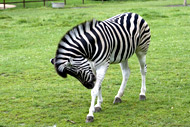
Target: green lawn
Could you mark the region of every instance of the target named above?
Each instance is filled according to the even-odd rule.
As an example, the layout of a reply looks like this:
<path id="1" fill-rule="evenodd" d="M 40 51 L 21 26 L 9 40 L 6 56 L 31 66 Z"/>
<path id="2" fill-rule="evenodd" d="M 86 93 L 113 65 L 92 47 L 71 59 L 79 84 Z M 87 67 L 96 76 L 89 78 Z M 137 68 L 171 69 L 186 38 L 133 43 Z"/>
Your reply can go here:
<path id="1" fill-rule="evenodd" d="M 82 0 L 75 0 L 72 2 L 68 0 L 68 5 L 63 9 L 52 9 L 49 2 L 45 8 L 42 3 L 26 3 L 26 9 L 22 8 L 22 4 L 18 4 L 17 8 L 4 10 L 0 10 L 0 127 L 45 127 L 57 125 L 57 127 L 74 126 L 78 127 L 88 126 L 97 127 L 134 126 L 151 127 L 190 126 L 190 31 L 190 7 L 168 7 L 167 5 L 183 4 L 183 0 L 163 0 L 145 1 L 145 0 L 105 2 L 97 1 L 86 1 L 83 6 Z M 54 57 L 58 42 L 65 33 L 74 26 L 80 23 L 93 18 L 100 20 L 104 20 L 115 15 L 124 12 L 134 12 L 140 14 L 148 23 L 150 27 L 152 36 L 149 50 L 147 56 L 147 64 L 148 68 L 147 77 L 147 86 L 146 101 L 139 101 L 139 96 L 141 84 L 141 78 L 138 61 L 135 55 L 129 59 L 129 65 L 131 70 L 131 74 L 121 104 L 113 105 L 113 100 L 119 89 L 121 81 L 121 73 L 119 65 L 111 65 L 102 84 L 103 96 L 104 101 L 102 105 L 102 111 L 94 114 L 95 118 L 95 122 L 86 124 L 85 120 L 91 101 L 90 91 L 81 85 L 77 80 L 70 76 L 66 80 L 56 74 L 54 67 L 50 64 L 49 59 Z M 72 7 L 81 7 L 86 7 L 77 9 Z"/>

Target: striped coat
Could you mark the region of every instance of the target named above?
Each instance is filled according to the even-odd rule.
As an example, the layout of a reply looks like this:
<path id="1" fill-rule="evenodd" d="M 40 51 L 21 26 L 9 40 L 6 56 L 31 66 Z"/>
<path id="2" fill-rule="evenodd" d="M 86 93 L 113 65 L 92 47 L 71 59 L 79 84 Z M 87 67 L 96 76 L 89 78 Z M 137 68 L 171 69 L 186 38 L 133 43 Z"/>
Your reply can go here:
<path id="1" fill-rule="evenodd" d="M 89 112 L 87 116 L 87 122 L 93 121 L 94 103 L 96 96 L 98 96 L 98 101 L 96 107 L 101 107 L 102 100 L 101 93 L 101 84 L 109 64 L 116 63 L 120 63 L 122 71 L 123 79 L 120 89 L 117 94 L 113 103 L 117 103 L 119 97 L 119 102 L 122 95 L 130 73 L 128 65 L 128 59 L 136 52 L 140 64 L 142 77 L 142 84 L 140 96 L 141 100 L 145 99 L 145 93 L 146 89 L 145 82 L 146 66 L 145 61 L 146 61 L 145 57 L 149 46 L 150 40 L 150 29 L 146 21 L 140 16 L 134 13 L 123 13 L 125 14 L 120 14 L 113 17 L 104 21 L 100 21 L 94 20 L 85 22 L 74 27 L 65 34 L 58 45 L 58 47 L 55 58 L 52 61 L 58 74 L 64 78 L 68 74 L 75 77 L 86 87 L 92 90 L 91 94 L 92 98 L 91 106 Z"/>

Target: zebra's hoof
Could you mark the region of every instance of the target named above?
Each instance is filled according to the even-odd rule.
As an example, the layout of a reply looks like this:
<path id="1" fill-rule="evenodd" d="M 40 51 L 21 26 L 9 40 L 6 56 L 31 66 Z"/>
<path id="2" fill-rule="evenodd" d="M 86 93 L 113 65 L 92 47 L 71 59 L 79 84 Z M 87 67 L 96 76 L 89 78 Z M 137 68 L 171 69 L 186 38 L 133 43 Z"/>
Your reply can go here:
<path id="1" fill-rule="evenodd" d="M 140 95 L 139 98 L 140 101 L 142 101 L 146 100 L 146 96 L 144 95 Z"/>
<path id="2" fill-rule="evenodd" d="M 117 97 L 116 97 L 113 103 L 114 104 L 121 103 L 122 102 L 121 98 Z"/>
<path id="3" fill-rule="evenodd" d="M 101 107 L 95 107 L 95 112 L 100 112 L 101 111 Z"/>
<path id="4" fill-rule="evenodd" d="M 94 117 L 92 116 L 87 116 L 86 121 L 86 123 L 93 122 L 94 121 Z"/>

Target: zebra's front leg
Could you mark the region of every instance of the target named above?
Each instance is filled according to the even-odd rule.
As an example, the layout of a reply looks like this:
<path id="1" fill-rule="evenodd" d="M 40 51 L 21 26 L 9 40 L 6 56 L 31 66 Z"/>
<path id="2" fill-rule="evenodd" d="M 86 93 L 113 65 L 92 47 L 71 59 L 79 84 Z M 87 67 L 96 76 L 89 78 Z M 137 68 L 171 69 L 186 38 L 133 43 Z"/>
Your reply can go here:
<path id="1" fill-rule="evenodd" d="M 117 95 L 116 95 L 113 103 L 116 104 L 117 103 L 121 103 L 121 97 L 123 96 L 125 87 L 126 87 L 127 82 L 130 74 L 130 70 L 128 66 L 128 61 L 125 61 L 121 63 L 120 64 L 122 72 L 123 79 L 119 90 Z"/>
<path id="2" fill-rule="evenodd" d="M 91 122 L 95 121 L 94 120 L 94 116 L 93 114 L 95 111 L 95 107 L 97 108 L 97 107 L 101 109 L 101 104 L 103 101 L 101 91 L 101 84 L 104 78 L 105 74 L 107 70 L 107 67 L 109 66 L 105 65 L 100 67 L 99 67 L 96 72 L 96 82 L 94 87 L 91 91 L 91 98 L 92 96 L 91 101 L 91 105 L 89 109 L 89 114 L 88 114 L 86 119 L 86 123 Z M 95 103 L 95 100 L 98 95 L 98 101 L 96 107 L 95 105 L 94 107 Z"/>
<path id="3" fill-rule="evenodd" d="M 95 87 L 91 90 L 91 105 L 89 109 L 89 114 L 88 114 L 86 119 L 86 123 L 91 122 L 95 121 L 94 120 L 94 116 L 93 114 L 95 111 L 95 105 L 94 107 L 95 103 L 95 100 L 96 98 L 100 92 L 101 83 L 100 85 L 99 82 L 100 81 L 96 81 Z M 97 106 L 96 104 L 96 109 L 97 107 L 101 108 L 101 104 L 100 102 Z"/>
<path id="4" fill-rule="evenodd" d="M 94 116 L 93 114 L 95 111 L 95 106 L 94 108 L 95 102 L 96 96 L 97 96 L 99 92 L 99 89 L 96 84 L 95 86 L 91 91 L 91 105 L 89 109 L 89 114 L 88 114 L 86 119 L 86 123 L 91 122 L 95 121 L 94 120 Z"/>
<path id="5" fill-rule="evenodd" d="M 95 112 L 100 112 L 101 110 L 101 103 L 103 102 L 102 93 L 101 86 L 99 89 L 98 95 L 97 104 L 95 106 Z"/>

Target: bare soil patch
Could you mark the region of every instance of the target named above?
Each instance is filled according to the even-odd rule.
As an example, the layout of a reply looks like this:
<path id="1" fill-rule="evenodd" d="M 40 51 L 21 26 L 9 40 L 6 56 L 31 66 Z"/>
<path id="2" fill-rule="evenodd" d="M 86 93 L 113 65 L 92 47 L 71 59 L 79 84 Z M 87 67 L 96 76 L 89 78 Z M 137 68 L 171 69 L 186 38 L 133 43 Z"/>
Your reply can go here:
<path id="1" fill-rule="evenodd" d="M 167 7 L 187 7 L 185 6 L 181 4 L 182 5 L 167 5 Z M 190 5 L 186 5 L 189 7 L 190 7 Z"/>

